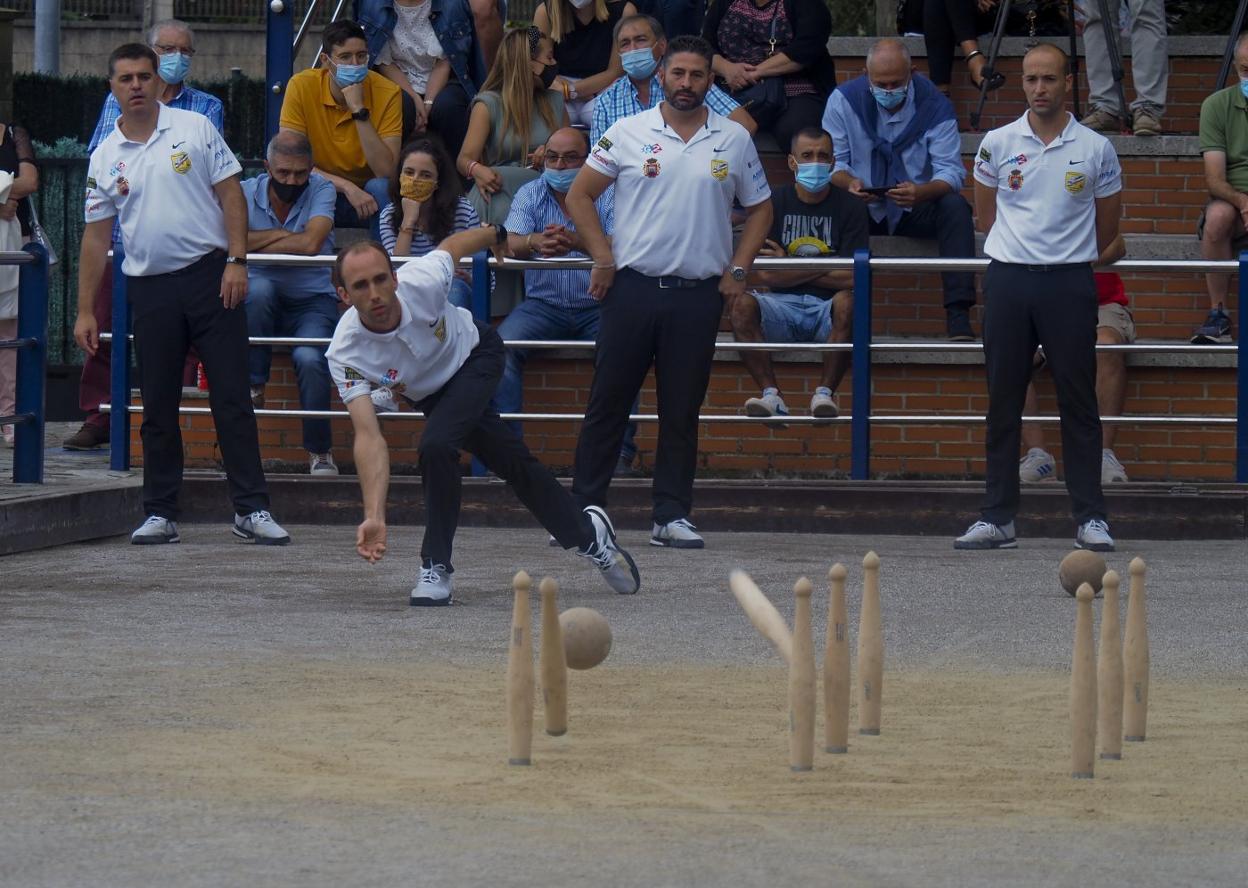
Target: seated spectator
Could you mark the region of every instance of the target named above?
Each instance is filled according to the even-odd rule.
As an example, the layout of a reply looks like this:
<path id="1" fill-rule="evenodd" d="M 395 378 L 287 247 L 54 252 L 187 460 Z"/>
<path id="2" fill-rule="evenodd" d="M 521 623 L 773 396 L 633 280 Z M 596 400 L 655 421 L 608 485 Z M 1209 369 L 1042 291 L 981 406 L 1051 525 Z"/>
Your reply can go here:
<path id="1" fill-rule="evenodd" d="M 1097 272 L 1095 276 L 1098 296 L 1097 344 L 1127 344 L 1135 341 L 1135 326 L 1121 278 L 1118 274 Z M 1096 352 L 1096 395 L 1100 417 L 1121 416 L 1125 405 L 1127 381 L 1125 355 L 1119 352 Z M 1056 466 L 1054 458 L 1045 448 L 1043 425 L 1028 422 L 1022 425 L 1022 441 L 1027 450 L 1019 465 L 1019 479 L 1025 483 L 1056 479 Z M 1102 422 L 1102 484 L 1126 482 L 1128 478 L 1124 468 L 1112 449 L 1117 425 Z M 1023 409 L 1024 415 L 1036 415 L 1038 402 L 1034 381 L 1028 386 Z M 1043 353 L 1038 351 L 1039 367 L 1043 365 Z"/>
<path id="2" fill-rule="evenodd" d="M 1202 215 L 1197 230 L 1203 258 L 1213 260 L 1231 260 L 1234 250 L 1248 235 L 1248 114 L 1248 38 L 1248 32 L 1238 38 L 1234 50 L 1234 67 L 1239 83 L 1213 93 L 1203 101 L 1200 114 L 1199 143 L 1203 158 L 1206 182 L 1211 198 Z M 1194 333 L 1190 342 L 1201 344 L 1229 344 L 1233 338 L 1231 319 L 1226 307 L 1231 274 L 1209 272 L 1206 276 L 1210 310 L 1205 322 Z"/>
<path id="3" fill-rule="evenodd" d="M 988 61 L 987 57 L 979 48 L 977 35 L 989 33 L 993 30 L 996 16 L 996 0 L 922 0 L 922 25 L 930 79 L 941 92 L 949 94 L 955 48 L 961 48 L 973 86 L 978 90 L 982 84 L 982 72 Z M 1004 84 L 1005 76 L 996 71 L 988 85 L 989 90 L 995 90 Z"/>
<path id="4" fill-rule="evenodd" d="M 502 32 L 502 11 L 497 0 L 355 0 L 356 19 L 365 31 L 370 58 L 378 60 L 379 70 L 405 90 L 402 95 L 405 137 L 416 130 L 417 118 L 440 137 L 453 157 L 457 156 L 466 133 L 470 103 L 484 80 Z M 417 90 L 408 74 L 403 73 L 405 64 L 421 70 L 428 64 L 426 50 L 435 40 L 448 69 L 442 74 L 432 66 L 424 90 Z M 404 82 L 413 87 L 409 93 L 404 87 Z"/>
<path id="5" fill-rule="evenodd" d="M 588 128 L 591 124 L 596 96 L 617 79 L 623 72 L 613 38 L 614 31 L 621 18 L 637 14 L 636 6 L 627 0 L 543 0 L 534 11 L 534 25 L 554 42 L 554 55 L 560 73 L 553 86 L 562 92 L 571 124 Z"/>
<path id="6" fill-rule="evenodd" d="M 39 171 L 29 136 L 24 128 L 0 122 L 0 251 L 19 251 L 32 232 L 29 199 L 39 188 Z M 17 338 L 19 266 L 0 266 L 0 340 Z M 16 376 L 17 350 L 0 348 L 0 417 L 16 413 Z M 7 446 L 14 443 L 15 427 L 10 424 L 0 426 L 0 438 Z"/>
<path id="7" fill-rule="evenodd" d="M 509 234 L 509 247 L 516 258 L 586 257 L 565 204 L 566 194 L 588 154 L 589 143 L 583 130 L 564 128 L 555 132 L 545 146 L 543 177 L 518 189 L 505 224 Z M 599 303 L 588 293 L 590 271 L 557 269 L 525 271 L 526 299 L 510 312 L 499 328 L 499 335 L 505 340 L 596 340 L 599 327 Z M 528 351 L 509 347 L 502 377 L 492 403 L 499 413 L 516 413 L 522 410 L 523 373 Z M 636 425 L 630 422 L 620 453 L 617 474 L 630 474 L 636 453 L 635 437 Z M 595 203 L 605 234 L 610 237 L 614 224 L 614 188 L 608 188 Z"/>
<path id="8" fill-rule="evenodd" d="M 826 48 L 831 32 L 831 17 L 823 0 L 716 0 L 707 11 L 702 34 L 714 50 L 713 70 L 756 121 L 760 131 L 771 133 L 779 146 L 790 146 L 793 136 L 802 128 L 819 126 L 824 100 L 836 84 L 833 62 Z"/>
<path id="9" fill-rule="evenodd" d="M 652 108 L 662 101 L 664 94 L 657 72 L 658 65 L 667 48 L 664 27 L 650 15 L 633 15 L 621 19 L 615 27 L 614 44 L 625 73 L 600 94 L 594 106 L 590 138 L 591 144 L 596 144 L 609 127 L 618 120 Z M 705 103 L 711 110 L 742 125 L 752 136 L 758 127 L 749 113 L 718 86 L 712 85 L 705 96 Z"/>
<path id="10" fill-rule="evenodd" d="M 390 186 L 391 203 L 380 213 L 381 241 L 389 255 L 419 257 L 431 252 L 437 244 L 453 233 L 478 227 L 480 223 L 477 213 L 461 194 L 461 183 L 445 150 L 432 139 L 421 139 L 404 146 Z M 471 274 L 457 268 L 449 297 L 451 304 L 471 310 Z"/>
<path id="11" fill-rule="evenodd" d="M 283 131 L 273 137 L 266 148 L 265 173 L 242 183 L 248 214 L 248 252 L 316 255 L 333 254 L 334 187 L 326 178 L 313 173 L 312 148 L 305 136 Z M 249 337 L 330 338 L 338 319 L 337 299 L 328 267 L 310 268 L 255 265 L 248 267 L 248 291 L 245 307 Z M 302 345 L 291 348 L 302 410 L 329 411 L 330 379 L 324 345 Z M 312 475 L 338 475 L 331 451 L 331 432 L 329 419 L 302 419 L 303 446 L 308 452 Z M 252 404 L 263 408 L 265 386 L 269 380 L 272 346 L 251 345 L 248 358 Z"/>
<path id="12" fill-rule="evenodd" d="M 167 107 L 195 112 L 207 117 L 219 133 L 223 133 L 223 104 L 217 97 L 189 86 L 186 82 L 195 52 L 193 31 L 185 22 L 171 19 L 155 23 L 148 31 L 148 44 L 158 55 L 159 73 L 163 86 L 157 99 Z M 100 412 L 100 405 L 110 399 L 111 343 L 101 343 L 96 351 L 85 356 L 80 382 L 79 399 L 80 408 L 86 415 L 81 428 L 62 443 L 64 449 L 76 451 L 97 449 L 110 441 L 109 417 Z M 115 130 L 122 108 L 111 91 L 106 97 L 88 147 L 89 154 Z M 97 326 L 102 333 L 111 331 L 113 269 L 107 266 L 101 279 L 94 302 Z M 193 349 L 188 357 L 188 367 L 193 373 L 198 363 Z M 113 231 L 115 244 L 120 244 L 120 226 L 116 225 Z"/>
<path id="13" fill-rule="evenodd" d="M 867 54 L 866 74 L 839 86 L 829 97 L 822 126 L 832 136 L 836 160 L 832 183 L 868 203 L 872 235 L 893 235 L 936 240 L 941 258 L 975 257 L 975 243 L 971 208 L 960 192 L 966 173 L 961 156 L 961 143 L 953 105 L 925 76 L 912 72 L 909 52 L 898 38 L 886 38 L 876 42 Z M 942 273 L 948 337 L 954 341 L 974 340 L 969 313 L 975 301 L 974 275 L 968 271 Z"/>
<path id="14" fill-rule="evenodd" d="M 663 31 L 671 37 L 688 35 L 696 36 L 701 34 L 707 0 L 636 0 L 636 5 L 639 13 L 649 15 L 659 22 Z"/>
<path id="15" fill-rule="evenodd" d="M 797 181 L 772 191 L 773 219 L 770 235 L 759 255 L 770 258 L 852 257 L 855 250 L 867 248 L 869 218 L 864 205 L 830 183 L 833 157 L 831 136 L 815 127 L 795 134 L 787 162 Z M 852 337 L 852 271 L 847 269 L 824 272 L 755 270 L 750 279 L 769 288 L 771 292 L 747 291 L 732 302 L 730 314 L 735 339 L 744 342 L 812 342 L 849 343 Z M 742 351 L 739 356 L 763 394 L 745 401 L 747 415 L 765 417 L 790 415 L 774 374 L 771 354 L 761 351 Z M 845 351 L 824 352 L 822 377 L 810 403 L 811 416 L 833 418 L 840 414 L 835 393 L 849 365 L 850 355 Z"/>
<path id="16" fill-rule="evenodd" d="M 331 182 L 337 191 L 334 227 L 360 227 L 367 221 L 375 238 L 378 234 L 377 213 L 389 203 L 388 188 L 400 142 L 402 127 L 400 90 L 394 83 L 368 68 L 369 55 L 363 29 L 354 22 L 343 20 L 326 25 L 323 35 L 322 67 L 297 72 L 289 81 L 280 116 L 281 129 L 305 135 L 312 144 L 316 171 Z"/>

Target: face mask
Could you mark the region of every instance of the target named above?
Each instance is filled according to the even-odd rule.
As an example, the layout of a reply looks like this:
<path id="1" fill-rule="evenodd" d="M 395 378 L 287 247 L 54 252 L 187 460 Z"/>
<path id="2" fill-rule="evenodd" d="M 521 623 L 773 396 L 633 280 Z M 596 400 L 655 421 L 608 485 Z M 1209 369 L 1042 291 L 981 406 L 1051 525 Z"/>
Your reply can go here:
<path id="1" fill-rule="evenodd" d="M 553 63 L 544 67 L 540 75 L 541 82 L 544 88 L 549 89 L 558 75 L 558 63 Z"/>
<path id="2" fill-rule="evenodd" d="M 796 182 L 807 191 L 816 192 L 827 186 L 830 180 L 832 168 L 831 164 L 818 162 L 798 164 L 795 176 Z"/>
<path id="3" fill-rule="evenodd" d="M 902 87 L 894 90 L 888 90 L 872 85 L 870 88 L 873 96 L 878 104 L 886 110 L 892 110 L 899 106 L 906 98 L 906 87 Z"/>
<path id="4" fill-rule="evenodd" d="M 191 64 L 191 58 L 179 52 L 172 52 L 159 56 L 159 64 L 158 73 L 161 79 L 168 84 L 179 84 L 184 80 L 189 71 Z"/>
<path id="5" fill-rule="evenodd" d="M 400 175 L 400 194 L 402 198 L 414 200 L 418 202 L 425 202 L 432 196 L 437 187 L 437 182 L 431 179 L 420 179 L 413 176 Z"/>
<path id="6" fill-rule="evenodd" d="M 270 184 L 274 194 L 278 200 L 287 205 L 293 205 L 306 190 L 309 187 L 310 181 L 306 181 L 296 184 L 281 183 L 271 179 Z"/>
<path id="7" fill-rule="evenodd" d="M 629 77 L 636 80 L 643 80 L 652 76 L 657 66 L 657 61 L 654 57 L 652 49 L 647 47 L 621 53 L 620 57 L 624 70 Z"/>
<path id="8" fill-rule="evenodd" d="M 543 170 L 543 179 L 550 188 L 561 193 L 568 192 L 580 168 L 564 169 L 553 169 L 548 167 Z"/>
<path id="9" fill-rule="evenodd" d="M 1248 99 L 1248 79 L 1240 79 L 1240 89 L 1242 94 Z"/>
<path id="10" fill-rule="evenodd" d="M 368 71 L 368 64 L 359 65 L 337 64 L 334 74 L 335 81 L 341 87 L 353 85 L 361 82 L 366 79 Z"/>

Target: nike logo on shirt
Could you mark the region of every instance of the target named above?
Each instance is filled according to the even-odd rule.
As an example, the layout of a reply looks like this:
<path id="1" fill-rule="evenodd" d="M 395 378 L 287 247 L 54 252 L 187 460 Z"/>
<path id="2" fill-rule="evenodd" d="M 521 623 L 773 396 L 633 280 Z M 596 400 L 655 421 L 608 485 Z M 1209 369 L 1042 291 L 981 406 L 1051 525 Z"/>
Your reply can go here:
<path id="1" fill-rule="evenodd" d="M 1067 162 L 1070 165 L 1074 165 L 1083 163 L 1085 161 L 1081 160 L 1077 161 L 1072 160 Z"/>
<path id="2" fill-rule="evenodd" d="M 172 146 L 173 150 L 178 148 L 183 144 L 185 143 L 185 139 L 184 141 L 178 143 L 174 143 Z"/>

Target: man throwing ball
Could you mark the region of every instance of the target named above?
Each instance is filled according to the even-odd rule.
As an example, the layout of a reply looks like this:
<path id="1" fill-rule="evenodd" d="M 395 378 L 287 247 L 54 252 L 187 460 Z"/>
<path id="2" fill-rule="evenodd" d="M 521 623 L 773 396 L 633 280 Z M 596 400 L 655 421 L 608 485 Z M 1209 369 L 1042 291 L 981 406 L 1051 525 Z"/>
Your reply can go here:
<path id="1" fill-rule="evenodd" d="M 617 594 L 634 594 L 640 587 L 639 573 L 631 556 L 617 545 L 612 524 L 601 507 L 577 508 L 571 496 L 489 406 L 504 367 L 504 345 L 494 329 L 475 322 L 470 313 L 447 302 L 458 260 L 492 245 L 498 251 L 508 238 L 503 226 L 487 226 L 451 235 L 430 254 L 407 263 L 396 273 L 384 248 L 376 242 L 357 242 L 338 253 L 333 282 L 341 299 L 351 307 L 341 317 L 327 353 L 331 374 L 350 413 L 354 430 L 354 456 L 363 496 L 364 518 L 357 531 L 357 552 L 372 563 L 386 553 L 385 508 L 389 477 L 389 456 L 376 414 L 396 409 L 400 397 L 427 416 L 419 448 L 426 516 L 420 577 L 409 601 L 414 606 L 443 606 L 452 602 L 452 545 L 459 514 L 461 490 L 460 449 L 468 449 L 514 489 L 520 499 L 560 544 L 591 560 Z"/>

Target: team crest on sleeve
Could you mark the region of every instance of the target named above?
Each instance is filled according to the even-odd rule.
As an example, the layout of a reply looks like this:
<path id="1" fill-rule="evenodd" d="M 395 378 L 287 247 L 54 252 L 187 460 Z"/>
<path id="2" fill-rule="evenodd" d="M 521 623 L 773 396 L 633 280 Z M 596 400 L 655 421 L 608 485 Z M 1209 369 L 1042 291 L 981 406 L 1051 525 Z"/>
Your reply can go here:
<path id="1" fill-rule="evenodd" d="M 655 158 L 651 157 L 644 161 L 642 167 L 642 175 L 648 178 L 653 179 L 657 178 L 660 173 L 660 166 L 659 161 Z"/>
<path id="2" fill-rule="evenodd" d="M 729 173 L 729 166 L 727 161 L 719 158 L 712 158 L 711 163 L 711 174 L 716 180 L 721 181 L 725 180 Z"/>
<path id="3" fill-rule="evenodd" d="M 981 146 L 978 155 L 979 159 L 986 162 L 990 162 L 992 158 L 992 153 L 988 148 Z"/>
<path id="4" fill-rule="evenodd" d="M 1068 171 L 1065 175 L 1065 189 L 1072 194 L 1078 194 L 1082 192 L 1086 186 L 1087 179 L 1084 174 L 1072 171 Z"/>
<path id="5" fill-rule="evenodd" d="M 173 170 L 177 173 L 181 174 L 185 174 L 190 171 L 192 165 L 190 155 L 184 151 L 177 151 L 171 155 L 171 162 Z"/>
<path id="6" fill-rule="evenodd" d="M 1007 184 L 1011 191 L 1017 191 L 1021 189 L 1024 179 L 1021 170 L 1015 169 L 1009 172 L 1007 179 Z"/>
<path id="7" fill-rule="evenodd" d="M 360 381 L 364 380 L 364 376 L 358 371 L 351 367 L 344 367 L 344 376 L 346 380 L 353 381 Z"/>
<path id="8" fill-rule="evenodd" d="M 598 140 L 597 146 L 605 150 L 610 150 L 614 144 L 604 136 Z"/>
<path id="9" fill-rule="evenodd" d="M 91 177 L 87 177 L 85 185 L 88 190 L 98 188 L 97 181 Z"/>

